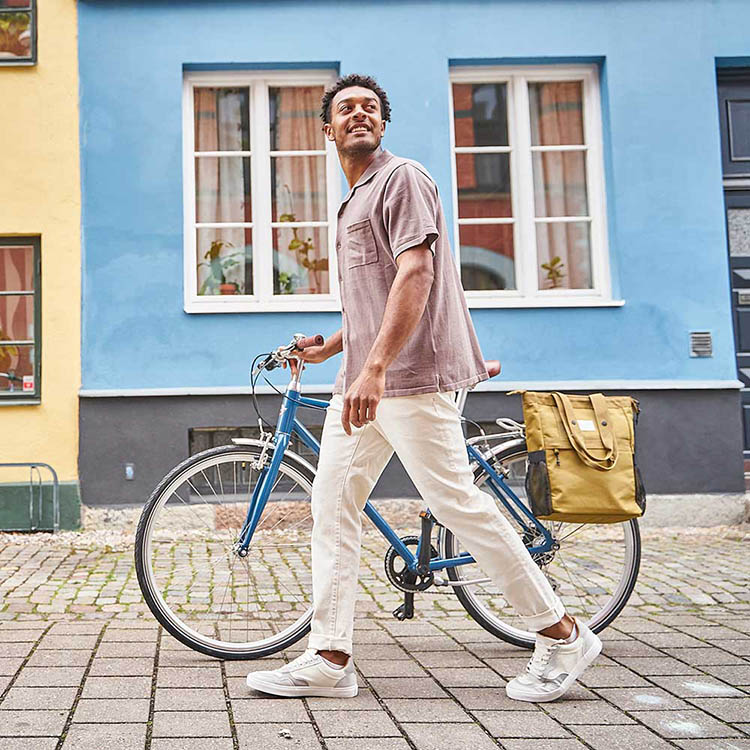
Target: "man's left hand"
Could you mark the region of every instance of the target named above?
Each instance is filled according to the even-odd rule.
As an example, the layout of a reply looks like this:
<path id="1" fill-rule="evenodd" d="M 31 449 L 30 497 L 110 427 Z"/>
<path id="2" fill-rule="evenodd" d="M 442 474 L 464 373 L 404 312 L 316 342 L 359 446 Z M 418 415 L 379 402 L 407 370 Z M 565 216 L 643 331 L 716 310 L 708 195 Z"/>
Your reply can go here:
<path id="1" fill-rule="evenodd" d="M 341 423 L 346 433 L 351 436 L 351 424 L 359 428 L 375 419 L 377 407 L 382 397 L 385 387 L 385 370 L 373 370 L 366 366 L 344 395 Z"/>

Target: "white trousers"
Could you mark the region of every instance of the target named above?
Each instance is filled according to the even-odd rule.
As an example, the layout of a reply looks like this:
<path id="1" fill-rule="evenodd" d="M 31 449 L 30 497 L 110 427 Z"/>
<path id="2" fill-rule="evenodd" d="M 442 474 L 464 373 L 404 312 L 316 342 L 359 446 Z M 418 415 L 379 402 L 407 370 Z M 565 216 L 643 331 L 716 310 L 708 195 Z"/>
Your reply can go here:
<path id="1" fill-rule="evenodd" d="M 525 621 L 528 630 L 540 631 L 560 621 L 565 612 L 563 605 L 527 551 L 515 530 L 497 508 L 493 498 L 474 486 L 458 410 L 450 393 L 432 393 L 383 399 L 378 406 L 376 419 L 361 428 L 352 427 L 352 436 L 346 435 L 341 424 L 342 395 L 333 396 L 324 424 L 318 468 L 312 491 L 313 530 L 312 534 L 313 617 L 308 647 L 320 650 L 338 650 L 352 655 L 354 608 L 357 594 L 361 536 L 361 511 L 394 450 L 426 504 L 443 525 L 450 528 L 484 571 L 498 586 L 508 602 Z"/>

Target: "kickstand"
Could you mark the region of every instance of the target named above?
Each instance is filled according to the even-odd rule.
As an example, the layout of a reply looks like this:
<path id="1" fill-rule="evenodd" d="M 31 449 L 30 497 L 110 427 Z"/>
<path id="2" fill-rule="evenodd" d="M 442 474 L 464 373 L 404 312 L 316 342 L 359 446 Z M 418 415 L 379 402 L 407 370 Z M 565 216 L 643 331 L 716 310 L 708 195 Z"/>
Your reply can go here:
<path id="1" fill-rule="evenodd" d="M 394 610 L 392 614 L 397 619 L 401 621 L 408 619 L 412 619 L 414 616 L 414 592 L 405 592 L 404 603 Z"/>

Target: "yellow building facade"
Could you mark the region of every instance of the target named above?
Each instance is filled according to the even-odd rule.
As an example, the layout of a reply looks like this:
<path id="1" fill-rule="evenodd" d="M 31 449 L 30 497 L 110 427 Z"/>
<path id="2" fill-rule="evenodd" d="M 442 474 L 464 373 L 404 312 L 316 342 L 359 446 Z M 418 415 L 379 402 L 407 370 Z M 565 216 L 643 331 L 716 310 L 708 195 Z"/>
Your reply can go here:
<path id="1" fill-rule="evenodd" d="M 0 139 L 4 149 L 0 165 L 0 285 L 0 372 L 0 445 L 0 529 L 21 528 L 29 522 L 29 469 L 2 467 L 7 463 L 43 462 L 53 467 L 60 480 L 61 528 L 76 527 L 81 516 L 77 465 L 78 451 L 78 391 L 80 386 L 81 214 L 79 154 L 77 14 L 75 0 L 45 0 L 37 8 L 35 3 L 13 0 L 14 22 L 24 25 L 24 4 L 31 20 L 31 28 L 16 28 L 14 40 L 7 37 L 11 16 L 0 14 L 0 32 L 7 32 L 4 40 L 0 35 Z M 13 43 L 30 45 L 32 40 L 33 59 L 26 61 L 14 59 Z M 51 518 L 45 509 L 46 518 L 36 520 L 35 526 L 50 527 Z M 32 473 L 32 485 L 40 478 L 46 483 L 49 475 L 43 471 L 40 477 Z M 50 487 L 43 488 L 45 503 L 51 496 Z"/>

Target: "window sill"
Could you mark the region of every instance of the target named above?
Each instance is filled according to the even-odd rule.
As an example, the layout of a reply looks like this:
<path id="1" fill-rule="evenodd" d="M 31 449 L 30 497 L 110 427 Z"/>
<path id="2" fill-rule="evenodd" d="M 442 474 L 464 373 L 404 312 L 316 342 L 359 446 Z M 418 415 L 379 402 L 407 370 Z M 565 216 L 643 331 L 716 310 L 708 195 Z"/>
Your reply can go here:
<path id="1" fill-rule="evenodd" d="M 38 397 L 32 397 L 24 399 L 22 398 L 8 398 L 2 397 L 0 400 L 0 407 L 5 406 L 33 406 L 41 404 L 41 399 Z"/>
<path id="2" fill-rule="evenodd" d="M 617 300 L 598 297 L 571 296 L 522 298 L 524 297 L 472 296 L 467 292 L 466 299 L 469 308 L 583 308 L 606 307 L 621 307 L 625 305 L 625 300 Z"/>
<path id="3" fill-rule="evenodd" d="M 340 312 L 342 308 L 338 299 L 328 296 L 318 299 L 300 295 L 291 300 L 267 301 L 255 301 L 248 299 L 229 300 L 225 298 L 221 300 L 189 300 L 185 302 L 184 309 L 186 313 L 254 313 L 279 312 Z"/>

